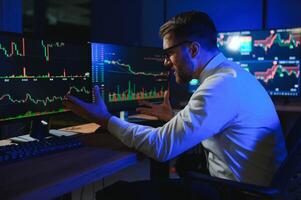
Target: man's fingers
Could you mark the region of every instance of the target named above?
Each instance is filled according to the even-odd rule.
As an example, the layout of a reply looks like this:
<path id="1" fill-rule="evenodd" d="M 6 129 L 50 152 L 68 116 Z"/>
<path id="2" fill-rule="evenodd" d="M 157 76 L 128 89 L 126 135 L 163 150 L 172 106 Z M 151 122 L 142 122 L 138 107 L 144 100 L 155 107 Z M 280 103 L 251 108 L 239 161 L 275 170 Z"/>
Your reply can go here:
<path id="1" fill-rule="evenodd" d="M 95 85 L 93 88 L 93 90 L 96 102 L 97 104 L 101 99 L 100 90 L 98 86 L 99 85 Z"/>
<path id="2" fill-rule="evenodd" d="M 77 114 L 79 113 L 79 114 L 84 112 L 85 111 L 86 103 L 83 101 L 73 96 L 66 96 L 63 101 L 63 104 L 66 108 L 71 110 Z"/>
<path id="3" fill-rule="evenodd" d="M 139 105 L 142 106 L 152 107 L 155 105 L 153 103 L 146 101 L 139 101 Z"/>
<path id="4" fill-rule="evenodd" d="M 66 108 L 70 110 L 77 115 L 81 117 L 86 119 L 91 120 L 91 119 L 90 115 L 86 109 L 86 107 L 83 107 L 78 104 L 73 103 L 72 101 L 67 100 L 63 102 L 63 104 Z"/>
<path id="5" fill-rule="evenodd" d="M 70 95 L 68 95 L 65 97 L 65 101 L 69 102 L 73 104 L 78 105 L 82 107 L 84 107 L 86 103 L 78 98 Z"/>
<path id="6" fill-rule="evenodd" d="M 154 116 L 156 116 L 152 109 L 150 108 L 148 108 L 140 107 L 136 109 L 136 111 L 142 113 L 142 114 L 146 114 Z"/>

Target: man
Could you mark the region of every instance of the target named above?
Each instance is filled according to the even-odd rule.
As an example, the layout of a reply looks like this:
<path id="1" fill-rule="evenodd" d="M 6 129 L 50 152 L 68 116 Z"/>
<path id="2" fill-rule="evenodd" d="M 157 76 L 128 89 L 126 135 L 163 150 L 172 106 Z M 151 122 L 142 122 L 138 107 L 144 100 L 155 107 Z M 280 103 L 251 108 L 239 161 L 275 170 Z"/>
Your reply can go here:
<path id="1" fill-rule="evenodd" d="M 214 24 L 207 14 L 200 12 L 186 12 L 173 17 L 160 28 L 160 35 L 163 39 L 163 50 L 166 56 L 164 61 L 165 65 L 173 68 L 177 83 L 185 83 L 194 78 L 199 79 L 201 84 L 191 97 L 186 107 L 174 116 L 166 97 L 163 104 L 153 110 L 165 109 L 165 116 L 158 113 L 152 113 L 163 119 L 168 121 L 163 127 L 155 128 L 132 124 L 113 116 L 108 112 L 104 103 L 100 96 L 98 87 L 94 88 L 96 103 L 88 104 L 74 97 L 68 97 L 65 106 L 81 116 L 85 117 L 98 123 L 128 146 L 134 148 L 159 161 L 167 161 L 181 154 L 191 148 L 201 143 L 208 153 L 207 158 L 209 171 L 211 176 L 259 185 L 268 186 L 275 172 L 286 156 L 285 145 L 278 117 L 272 101 L 265 90 L 253 76 L 239 66 L 229 61 L 219 51 L 216 44 L 216 37 L 217 33 Z M 151 110 L 139 109 L 143 112 L 150 112 Z"/>

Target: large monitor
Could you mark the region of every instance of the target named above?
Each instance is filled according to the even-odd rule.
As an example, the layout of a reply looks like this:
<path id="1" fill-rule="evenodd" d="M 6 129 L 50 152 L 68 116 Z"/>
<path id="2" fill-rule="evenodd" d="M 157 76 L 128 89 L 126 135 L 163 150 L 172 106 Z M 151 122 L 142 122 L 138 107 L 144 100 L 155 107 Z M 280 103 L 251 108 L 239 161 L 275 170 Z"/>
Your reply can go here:
<path id="1" fill-rule="evenodd" d="M 301 28 L 293 28 L 289 29 L 276 29 L 253 31 L 229 32 L 219 33 L 217 41 L 219 49 L 221 50 L 228 59 L 238 63 L 246 70 L 253 74 L 263 85 L 270 95 L 276 95 L 295 96 L 299 95 L 300 68 L 301 50 Z"/>
<path id="2" fill-rule="evenodd" d="M 31 118 L 35 118 L 68 111 L 62 107 L 62 100 L 66 94 L 71 94 L 89 101 L 91 98 L 91 55 L 90 44 L 86 43 L 81 44 L 59 41 L 28 38 L 20 35 L 4 33 L 0 33 L 0 122 L 6 122 L 16 120 Z"/>
<path id="3" fill-rule="evenodd" d="M 139 47 L 99 43 L 92 43 L 92 82 L 101 86 L 102 91 L 102 95 L 110 111 L 134 111 L 137 106 L 139 101 L 144 100 L 156 102 L 162 102 L 164 95 L 164 91 L 168 89 L 168 69 L 163 66 L 163 59 L 160 48 Z"/>

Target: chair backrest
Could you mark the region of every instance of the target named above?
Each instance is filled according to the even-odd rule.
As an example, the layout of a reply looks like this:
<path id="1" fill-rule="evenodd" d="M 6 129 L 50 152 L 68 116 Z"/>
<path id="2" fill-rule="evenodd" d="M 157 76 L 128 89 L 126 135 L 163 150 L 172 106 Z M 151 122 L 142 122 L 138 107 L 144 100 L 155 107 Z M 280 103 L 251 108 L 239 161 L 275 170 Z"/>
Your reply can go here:
<path id="1" fill-rule="evenodd" d="M 281 191 L 282 195 L 281 199 L 289 200 L 292 199 L 301 199 L 301 117 L 296 122 L 293 129 L 289 134 L 287 142 L 289 142 L 288 146 L 288 156 L 282 164 L 274 176 L 272 181 L 271 186 L 278 188 Z"/>
<path id="2" fill-rule="evenodd" d="M 296 143 L 299 139 L 301 135 L 301 116 L 298 116 L 297 120 L 296 118 L 294 118 L 290 119 L 290 122 L 294 124 L 287 134 L 285 139 L 286 141 L 286 146 L 289 153 L 293 147 L 297 144 Z"/>

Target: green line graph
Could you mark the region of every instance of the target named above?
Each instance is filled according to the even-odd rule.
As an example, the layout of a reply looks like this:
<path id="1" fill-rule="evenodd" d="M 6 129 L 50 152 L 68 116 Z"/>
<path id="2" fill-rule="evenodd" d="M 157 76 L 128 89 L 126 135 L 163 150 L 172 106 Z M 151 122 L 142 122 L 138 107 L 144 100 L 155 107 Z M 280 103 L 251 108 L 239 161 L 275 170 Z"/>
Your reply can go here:
<path id="1" fill-rule="evenodd" d="M 50 48 L 56 47 L 59 48 L 64 46 L 65 44 L 62 42 L 57 42 L 45 44 L 46 43 L 42 40 L 41 39 L 41 44 L 43 49 L 44 55 L 45 58 L 47 62 L 50 60 Z"/>
<path id="2" fill-rule="evenodd" d="M 4 118 L 2 120 L 0 117 L 0 121 L 12 120 L 17 119 L 22 119 L 26 117 L 26 118 L 29 117 L 33 117 L 37 116 L 53 114 L 58 113 L 60 113 L 65 112 L 70 110 L 62 108 L 60 109 L 59 109 L 51 111 L 36 112 L 28 111 L 24 114 L 21 114 L 16 116 Z"/>
<path id="3" fill-rule="evenodd" d="M 83 73 L 85 74 L 73 74 L 71 75 L 67 74 L 66 68 L 63 69 L 61 73 L 62 74 L 56 74 L 58 75 L 53 74 L 50 72 L 44 73 L 46 74 L 32 75 L 27 73 L 27 67 L 23 67 L 22 70 L 22 73 L 17 74 L 13 74 L 5 76 L 0 76 L 0 79 L 41 79 L 58 78 L 75 78 L 77 79 L 88 78 L 90 77 L 90 73 L 88 72 Z M 20 71 L 21 73 L 21 70 L 19 70 Z"/>
<path id="4" fill-rule="evenodd" d="M 26 39 L 22 38 L 22 48 L 19 48 L 16 42 L 11 42 L 10 44 L 10 48 L 9 50 L 6 46 L 5 48 L 4 45 L 0 43 L 0 51 L 2 51 L 5 56 L 6 57 L 8 58 L 13 56 L 14 55 L 24 57 L 25 55 L 25 40 Z"/>
<path id="5" fill-rule="evenodd" d="M 126 73 L 134 75 L 137 75 L 152 76 L 156 77 L 161 76 L 168 76 L 168 72 L 164 73 L 165 72 L 155 73 L 140 72 L 136 72 L 133 70 L 131 65 L 122 63 L 118 61 L 112 60 L 105 60 L 103 61 L 105 64 L 116 65 L 123 68 L 124 69 L 120 69 L 124 71 L 118 71 L 118 73 Z"/>
<path id="6" fill-rule="evenodd" d="M 21 104 L 28 103 L 30 102 L 36 104 L 42 104 L 43 106 L 47 106 L 47 104 L 52 103 L 56 101 L 62 101 L 65 95 L 63 96 L 57 96 L 47 97 L 43 99 L 35 99 L 30 93 L 26 93 L 24 98 L 22 99 L 14 99 L 13 95 L 9 94 L 5 94 L 0 97 L 0 101 L 7 100 L 12 103 Z M 84 87 L 83 87 L 80 89 L 74 86 L 71 86 L 66 94 L 71 94 L 73 90 L 74 91 L 77 93 L 83 93 L 88 94 L 91 92 Z"/>

